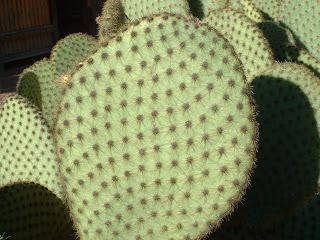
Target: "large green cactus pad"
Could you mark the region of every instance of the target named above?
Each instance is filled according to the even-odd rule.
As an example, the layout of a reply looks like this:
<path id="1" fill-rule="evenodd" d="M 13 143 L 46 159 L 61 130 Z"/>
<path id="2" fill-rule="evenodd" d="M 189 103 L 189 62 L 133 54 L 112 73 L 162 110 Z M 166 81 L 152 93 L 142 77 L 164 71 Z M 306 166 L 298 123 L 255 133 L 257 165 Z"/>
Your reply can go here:
<path id="1" fill-rule="evenodd" d="M 21 240 L 30 239 L 37 240 L 41 240 L 45 239 L 50 240 L 55 240 L 59 239 L 70 240 L 76 239 L 71 220 L 69 215 L 68 210 L 61 200 L 54 194 L 42 186 L 31 183 L 20 184 L 22 183 L 0 188 L 0 232 L 5 232 L 5 236 L 11 236 L 7 239 Z"/>
<path id="2" fill-rule="evenodd" d="M 6 97 L 1 104 L 0 109 L 0 125 L 1 129 L 0 136 L 0 187 L 21 182 L 35 182 L 47 188 L 55 194 L 61 199 L 64 199 L 62 186 L 58 171 L 58 164 L 56 158 L 52 135 L 46 122 L 37 108 L 24 98 L 15 94 L 11 94 Z"/>
<path id="3" fill-rule="evenodd" d="M 53 128 L 56 116 L 56 113 L 61 96 L 59 90 L 56 86 L 51 68 L 50 60 L 46 59 L 42 60 L 37 62 L 23 71 L 19 78 L 19 82 L 17 86 L 17 93 L 25 97 L 32 102 L 35 103 L 32 99 L 36 98 L 40 100 L 38 100 L 36 105 L 39 107 L 51 128 Z M 35 75 L 37 88 L 34 87 L 34 84 L 28 87 L 28 83 L 30 74 Z"/>
<path id="4" fill-rule="evenodd" d="M 121 34 L 88 58 L 81 68 L 72 75 L 59 112 L 56 133 L 56 143 L 61 163 L 61 171 L 80 238 L 87 239 L 191 239 L 204 235 L 214 226 L 218 226 L 224 216 L 231 212 L 235 203 L 239 201 L 248 182 L 249 175 L 254 162 L 256 146 L 256 137 L 255 111 L 251 101 L 250 94 L 240 63 L 230 45 L 215 31 L 208 26 L 190 21 L 180 16 L 170 15 L 160 15 L 133 22 Z"/>
<path id="5" fill-rule="evenodd" d="M 257 26 L 257 25 L 244 14 L 233 9 L 226 8 L 220 9 L 211 12 L 202 20 L 211 25 L 223 34 L 226 38 L 233 46 L 236 52 L 243 64 L 248 81 L 250 81 L 261 72 L 271 66 L 274 62 L 272 52 L 267 41 L 264 36 L 262 31 Z"/>
<path id="6" fill-rule="evenodd" d="M 257 168 L 252 177 L 252 184 L 245 197 L 244 205 L 241 209 L 245 222 L 251 225 L 265 228 L 270 224 L 289 214 L 299 204 L 314 195 L 320 180 L 319 176 L 320 170 L 319 130 L 320 126 L 320 113 L 319 109 L 320 99 L 320 80 L 309 70 L 304 66 L 293 63 L 278 63 L 258 77 L 252 81 L 255 95 L 255 99 L 259 108 L 259 114 L 257 120 L 259 124 L 260 135 L 259 148 L 257 156 Z"/>

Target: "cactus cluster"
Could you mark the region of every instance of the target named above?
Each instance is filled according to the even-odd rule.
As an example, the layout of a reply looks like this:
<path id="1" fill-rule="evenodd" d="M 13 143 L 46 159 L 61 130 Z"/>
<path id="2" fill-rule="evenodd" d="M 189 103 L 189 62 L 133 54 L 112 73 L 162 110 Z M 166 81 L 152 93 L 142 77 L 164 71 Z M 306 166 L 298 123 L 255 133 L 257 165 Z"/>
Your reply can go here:
<path id="1" fill-rule="evenodd" d="M 77 33 L 60 40 L 54 47 L 50 56 L 25 69 L 20 75 L 16 93 L 10 94 L 0 103 L 0 239 L 61 239 L 100 240 L 108 239 L 139 240 L 246 239 L 259 240 L 319 239 L 320 144 L 320 84 L 319 33 L 313 29 L 319 18 L 320 7 L 318 0 L 300 2 L 296 1 L 236 0 L 180 0 L 170 1 L 148 0 L 107 0 L 97 21 L 98 37 Z"/>

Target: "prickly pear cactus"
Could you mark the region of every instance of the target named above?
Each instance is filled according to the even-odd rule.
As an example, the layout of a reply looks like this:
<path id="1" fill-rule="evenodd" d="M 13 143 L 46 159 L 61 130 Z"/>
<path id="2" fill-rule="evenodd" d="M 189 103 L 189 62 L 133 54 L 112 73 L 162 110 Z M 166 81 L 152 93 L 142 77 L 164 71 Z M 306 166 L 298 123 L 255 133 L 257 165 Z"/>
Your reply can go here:
<path id="1" fill-rule="evenodd" d="M 113 35 L 117 33 L 119 29 L 123 27 L 123 26 L 126 22 L 126 16 L 125 14 L 123 5 L 121 4 L 121 0 L 110 0 L 105 2 L 103 7 L 101 16 L 100 16 L 96 19 L 98 24 L 98 30 L 99 42 L 103 43 L 104 42 L 108 41 L 112 36 Z"/>
<path id="2" fill-rule="evenodd" d="M 148 15 L 155 14 L 159 14 L 164 12 L 171 13 L 180 14 L 186 17 L 190 17 L 191 15 L 189 8 L 188 0 L 160 0 L 162 1 L 156 0 L 121 0 L 123 6 L 125 10 L 125 13 L 129 20 L 132 21 L 143 17 Z"/>
<path id="3" fill-rule="evenodd" d="M 245 73 L 249 82 L 261 72 L 271 66 L 274 62 L 273 55 L 268 42 L 267 41 L 262 32 L 252 20 L 242 13 L 233 9 L 225 8 L 212 11 L 202 20 L 212 26 L 222 33 L 227 40 L 232 44 L 236 52 L 243 64 Z"/>
<path id="4" fill-rule="evenodd" d="M 309 69 L 294 63 L 277 63 L 252 82 L 256 102 L 259 107 L 259 114 L 257 120 L 259 124 L 260 135 L 259 148 L 257 155 L 258 166 L 252 177 L 252 185 L 246 193 L 244 206 L 240 208 L 245 222 L 252 226 L 264 228 L 291 213 L 295 207 L 314 195 L 320 183 L 320 172 L 319 168 L 320 160 L 319 140 L 320 118 L 319 104 L 320 88 L 320 80 Z"/>
<path id="5" fill-rule="evenodd" d="M 257 127 L 255 120 L 255 110 L 241 65 L 232 48 L 215 30 L 203 24 L 188 20 L 180 16 L 163 14 L 135 21 L 114 38 L 87 59 L 81 68 L 73 73 L 59 110 L 55 137 L 65 188 L 80 239 L 193 239 L 206 235 L 212 227 L 217 227 L 225 216 L 232 212 L 234 205 L 240 200 L 245 189 L 254 163 L 256 147 Z"/>
<path id="6" fill-rule="evenodd" d="M 36 104 L 42 112 L 42 113 L 52 130 L 53 128 L 56 117 L 56 114 L 61 95 L 58 88 L 56 86 L 51 68 L 51 63 L 49 59 L 44 59 L 37 62 L 28 68 L 27 68 L 21 73 L 17 87 L 17 93 L 25 97 L 30 101 Z M 36 81 L 34 84 L 30 84 L 29 76 L 34 76 L 32 77 L 36 79 L 30 82 Z M 32 99 L 37 98 L 34 100 Z"/>
<path id="7" fill-rule="evenodd" d="M 53 48 L 51 54 L 50 59 L 52 66 L 52 70 L 54 79 L 58 89 L 62 90 L 66 84 L 68 80 L 68 74 L 76 67 L 79 62 L 81 63 L 90 53 L 94 51 L 97 46 L 98 41 L 93 37 L 89 35 L 82 33 L 77 33 L 69 35 L 65 38 L 60 40 Z"/>
<path id="8" fill-rule="evenodd" d="M 22 182 L 34 182 L 46 187 L 60 198 L 64 200 L 63 190 L 58 170 L 58 166 L 53 143 L 52 133 L 43 117 L 36 107 L 24 98 L 15 94 L 10 94 L 1 102 L 0 111 L 0 124 L 1 128 L 0 137 L 0 145 L 1 149 L 0 154 L 0 188 L 9 185 Z"/>
<path id="9" fill-rule="evenodd" d="M 26 239 L 41 240 L 45 239 L 52 240 L 60 239 L 73 240 L 75 239 L 75 235 L 69 215 L 68 209 L 59 198 L 45 187 L 32 183 L 20 183 L 0 188 L 0 232 L 5 232 L 6 239 L 22 240 Z"/>

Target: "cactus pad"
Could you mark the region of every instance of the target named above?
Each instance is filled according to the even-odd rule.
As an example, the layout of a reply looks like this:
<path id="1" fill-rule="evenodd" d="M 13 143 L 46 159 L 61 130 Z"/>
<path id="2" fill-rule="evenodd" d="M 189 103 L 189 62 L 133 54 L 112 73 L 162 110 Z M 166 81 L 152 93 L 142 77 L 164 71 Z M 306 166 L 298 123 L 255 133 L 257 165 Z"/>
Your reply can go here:
<path id="1" fill-rule="evenodd" d="M 74 240 L 75 236 L 68 210 L 59 198 L 47 189 L 39 185 L 30 183 L 25 183 L 23 184 L 17 184 L 0 188 L 0 232 L 5 232 L 5 236 L 11 236 L 7 239 L 22 240 L 28 239 L 39 240 L 44 240 L 42 239 L 53 240 L 61 239 L 68 240 Z"/>
<path id="2" fill-rule="evenodd" d="M 240 2 L 243 8 L 242 11 L 252 20 L 256 22 L 260 22 L 264 21 L 264 19 L 263 14 L 259 11 L 251 0 L 240 0 Z"/>
<path id="3" fill-rule="evenodd" d="M 32 100 L 33 96 L 39 98 L 37 106 L 41 109 L 43 115 L 46 119 L 51 128 L 53 128 L 56 116 L 56 113 L 61 96 L 61 95 L 55 84 L 51 68 L 50 60 L 46 59 L 41 60 L 35 63 L 30 67 L 24 70 L 22 74 L 20 75 L 20 79 L 17 88 L 17 93 L 26 97 L 30 101 L 34 103 Z M 31 74 L 36 74 L 38 89 L 32 86 L 28 87 L 30 93 L 25 95 L 25 78 Z"/>
<path id="4" fill-rule="evenodd" d="M 52 66 L 52 70 L 55 81 L 59 89 L 64 89 L 64 83 L 62 79 L 65 75 L 67 75 L 75 68 L 77 64 L 85 59 L 87 55 L 89 55 L 97 46 L 97 39 L 89 35 L 81 33 L 77 33 L 69 35 L 65 38 L 60 40 L 54 47 L 52 50 L 50 58 Z"/>
<path id="5" fill-rule="evenodd" d="M 0 124 L 1 128 L 0 137 L 0 180 L 1 178 L 0 187 L 13 184 L 20 182 L 35 182 L 47 188 L 55 194 L 61 199 L 64 199 L 62 185 L 59 177 L 58 168 L 53 141 L 52 134 L 46 122 L 36 107 L 24 98 L 15 94 L 10 94 L 2 102 L 0 108 Z"/>
<path id="6" fill-rule="evenodd" d="M 116 34 L 119 29 L 126 23 L 126 17 L 123 6 L 122 7 L 121 0 L 109 0 L 105 2 L 103 7 L 101 16 L 99 16 L 96 20 L 99 26 L 98 30 L 99 42 L 104 42 L 108 40 L 112 35 Z"/>
<path id="7" fill-rule="evenodd" d="M 42 106 L 42 101 L 41 90 L 38 76 L 33 72 L 28 71 L 23 73 L 19 76 L 19 81 L 17 85 L 17 93 L 22 96 L 26 98 L 41 110 Z"/>
<path id="8" fill-rule="evenodd" d="M 248 81 L 250 81 L 261 72 L 271 66 L 274 62 L 273 55 L 268 43 L 262 32 L 252 20 L 251 20 L 245 15 L 233 9 L 226 8 L 220 9 L 211 12 L 202 20 L 212 26 L 222 33 L 227 40 L 232 44 L 236 52 L 243 64 L 245 73 L 247 77 Z"/>
<path id="9" fill-rule="evenodd" d="M 256 146 L 256 134 L 255 111 L 251 101 L 250 94 L 240 63 L 231 47 L 218 33 L 208 26 L 190 21 L 180 16 L 163 14 L 159 16 L 151 16 L 134 22 L 94 54 L 90 56 L 80 69 L 73 73 L 59 111 L 55 138 L 66 190 L 80 238 L 87 239 L 192 239 L 204 235 L 213 227 L 219 225 L 222 219 L 232 211 L 234 204 L 239 201 L 246 186 L 254 162 Z"/>
<path id="10" fill-rule="evenodd" d="M 170 13 L 180 14 L 186 17 L 192 16 L 189 9 L 189 5 L 187 0 L 160 0 L 162 1 L 156 0 L 121 0 L 123 7 L 124 7 L 126 16 L 128 17 L 130 21 L 138 19 L 145 16 L 153 14 Z"/>
<path id="11" fill-rule="evenodd" d="M 259 124 L 260 135 L 259 150 L 257 156 L 257 168 L 252 177 L 252 186 L 247 190 L 245 204 L 241 210 L 245 218 L 245 222 L 253 226 L 265 227 L 290 213 L 299 204 L 314 195 L 320 180 L 319 176 L 320 170 L 319 130 L 320 126 L 320 113 L 319 109 L 320 97 L 320 80 L 309 70 L 304 66 L 293 63 L 278 63 L 258 77 L 253 80 L 252 84 L 254 88 L 255 99 L 259 108 L 259 114 L 257 120 Z"/>

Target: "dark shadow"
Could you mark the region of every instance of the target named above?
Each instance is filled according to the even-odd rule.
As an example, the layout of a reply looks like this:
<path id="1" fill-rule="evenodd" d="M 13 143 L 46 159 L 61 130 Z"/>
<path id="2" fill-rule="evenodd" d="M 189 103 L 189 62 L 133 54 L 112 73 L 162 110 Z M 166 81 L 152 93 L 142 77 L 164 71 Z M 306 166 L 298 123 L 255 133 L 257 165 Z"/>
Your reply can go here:
<path id="1" fill-rule="evenodd" d="M 271 48 L 273 51 L 275 55 L 276 53 L 277 46 L 282 45 L 288 44 L 289 43 L 289 39 L 285 30 L 277 25 L 276 23 L 272 22 L 261 22 L 257 23 L 258 27 L 263 31 L 264 36 L 268 41 Z"/>
<path id="2" fill-rule="evenodd" d="M 4 233 L 11 240 L 24 240 L 28 239 L 37 240 L 55 240 L 59 239 L 68 240 L 74 240 L 76 238 L 69 215 L 69 211 L 57 197 L 47 189 L 39 185 L 31 183 L 27 183 L 23 184 L 17 184 L 0 188 L 0 234 Z"/>
<path id="3" fill-rule="evenodd" d="M 264 19 L 267 20 L 274 21 L 274 20 L 269 14 L 265 12 L 260 9 L 259 10 L 263 16 Z"/>
<path id="4" fill-rule="evenodd" d="M 289 30 L 290 30 L 294 37 L 296 45 L 300 48 L 307 50 L 307 47 L 302 43 L 298 37 L 290 27 L 290 26 L 287 25 L 281 21 L 280 22 L 280 26 L 281 26 Z"/>
<path id="5" fill-rule="evenodd" d="M 202 19 L 204 17 L 204 13 L 203 8 L 201 4 L 201 1 L 199 0 L 188 0 L 189 4 L 190 10 L 193 16 L 199 18 L 197 19 Z"/>
<path id="6" fill-rule="evenodd" d="M 272 229 L 268 230 L 269 235 L 275 237 L 275 239 L 287 240 L 302 239 L 318 239 L 320 235 L 320 195 L 316 195 L 307 203 L 293 214 L 273 227 Z"/>
<path id="7" fill-rule="evenodd" d="M 300 203 L 307 200 L 316 191 L 319 174 L 319 158 L 320 154 L 319 149 L 320 143 L 317 122 L 314 116 L 314 112 L 307 97 L 298 86 L 284 79 L 267 76 L 263 76 L 255 79 L 252 83 L 256 102 L 259 108 L 259 114 L 257 120 L 260 125 L 260 134 L 259 149 L 257 155 L 257 167 L 251 179 L 252 183 L 245 196 L 244 205 L 239 207 L 240 213 L 243 217 L 244 221 L 250 226 L 256 226 L 265 227 L 270 223 L 276 221 L 289 214 Z"/>

